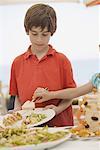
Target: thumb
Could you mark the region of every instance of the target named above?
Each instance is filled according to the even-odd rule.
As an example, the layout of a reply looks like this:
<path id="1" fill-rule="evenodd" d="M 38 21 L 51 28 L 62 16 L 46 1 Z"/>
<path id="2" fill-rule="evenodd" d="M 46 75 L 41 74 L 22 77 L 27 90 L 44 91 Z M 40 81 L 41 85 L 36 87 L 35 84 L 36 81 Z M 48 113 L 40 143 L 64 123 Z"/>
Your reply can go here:
<path id="1" fill-rule="evenodd" d="M 39 93 L 34 94 L 33 98 L 34 96 L 34 100 L 35 99 L 39 98 L 37 97 L 42 97 L 43 95 L 43 93 L 41 92 L 37 92 Z"/>
<path id="2" fill-rule="evenodd" d="M 45 98 L 40 97 L 36 99 L 35 100 L 36 103 L 41 103 L 47 101 Z"/>
<path id="3" fill-rule="evenodd" d="M 54 107 L 54 105 L 48 105 L 44 107 L 47 109 L 53 109 Z"/>

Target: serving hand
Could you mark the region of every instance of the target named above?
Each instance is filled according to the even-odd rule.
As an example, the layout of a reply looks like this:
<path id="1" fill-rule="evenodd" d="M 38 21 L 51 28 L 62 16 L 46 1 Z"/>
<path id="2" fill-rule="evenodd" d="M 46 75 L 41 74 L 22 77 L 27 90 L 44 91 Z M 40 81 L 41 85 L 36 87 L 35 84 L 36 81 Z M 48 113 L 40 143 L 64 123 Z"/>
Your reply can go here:
<path id="1" fill-rule="evenodd" d="M 59 113 L 59 110 L 57 106 L 53 105 L 48 105 L 43 108 L 45 109 L 53 109 L 54 110 L 56 115 L 60 114 Z"/>
<path id="2" fill-rule="evenodd" d="M 34 93 L 33 98 L 32 96 L 32 101 L 36 101 L 34 102 L 39 103 L 46 101 L 50 99 L 50 94 L 49 96 L 50 92 L 49 93 L 48 88 L 37 88 L 35 92 Z"/>

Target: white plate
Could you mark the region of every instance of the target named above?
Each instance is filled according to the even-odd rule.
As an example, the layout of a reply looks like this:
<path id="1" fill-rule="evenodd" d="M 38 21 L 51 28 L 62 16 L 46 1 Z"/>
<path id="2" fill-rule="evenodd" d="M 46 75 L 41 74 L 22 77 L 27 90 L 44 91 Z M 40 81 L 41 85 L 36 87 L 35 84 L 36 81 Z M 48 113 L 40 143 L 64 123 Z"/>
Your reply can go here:
<path id="1" fill-rule="evenodd" d="M 16 112 L 19 112 L 22 116 L 24 120 L 26 116 L 31 114 L 32 113 L 41 114 L 45 114 L 46 116 L 46 118 L 39 122 L 34 124 L 31 124 L 27 125 L 28 128 L 38 126 L 49 121 L 50 120 L 55 116 L 55 111 L 51 109 L 45 109 L 45 110 L 42 108 L 37 108 L 34 110 L 21 110 Z M 17 122 L 13 125 L 12 126 L 12 127 L 16 127 L 20 126 L 23 120 L 21 120 Z M 3 117 L 0 121 L 0 125 L 4 127 L 3 122 L 3 118 L 8 116 L 12 114 L 8 114 L 4 116 Z M 9 127 L 11 127 L 10 125 Z"/>
<path id="2" fill-rule="evenodd" d="M 46 116 L 46 118 L 39 122 L 34 124 L 30 124 L 26 126 L 30 128 L 31 127 L 33 127 L 38 126 L 43 124 L 47 122 L 52 119 L 55 115 L 55 111 L 51 109 L 50 109 L 36 108 L 36 109 L 31 112 L 32 111 L 28 112 L 28 114 L 30 113 L 31 114 L 33 112 L 37 114 L 45 114 Z M 27 113 L 26 113 L 26 114 L 27 114 Z"/>
<path id="3" fill-rule="evenodd" d="M 93 136 L 85 137 L 81 137 L 76 135 L 72 135 L 71 138 L 74 140 L 80 140 L 84 141 L 89 140 L 100 140 L 100 137 L 98 136 Z"/>
<path id="4" fill-rule="evenodd" d="M 12 125 L 6 126 L 3 124 L 3 119 L 9 117 L 7 116 L 12 116 L 12 114 L 5 114 L 7 115 L 0 116 L 0 126 L 4 127 L 2 128 L 12 127 L 16 127 L 20 125 L 21 125 L 22 121 L 22 120 L 17 121 L 17 122 Z"/>
<path id="5" fill-rule="evenodd" d="M 51 148 L 56 146 L 70 139 L 71 135 L 71 133 L 68 133 L 64 138 L 54 141 L 43 143 L 35 145 L 36 144 L 22 146 L 18 146 L 6 149 L 9 150 L 41 150 Z M 63 129 L 62 129 L 58 127 L 59 128 L 48 128 L 49 133 L 50 132 L 54 132 L 53 133 L 57 131 L 63 131 Z"/>

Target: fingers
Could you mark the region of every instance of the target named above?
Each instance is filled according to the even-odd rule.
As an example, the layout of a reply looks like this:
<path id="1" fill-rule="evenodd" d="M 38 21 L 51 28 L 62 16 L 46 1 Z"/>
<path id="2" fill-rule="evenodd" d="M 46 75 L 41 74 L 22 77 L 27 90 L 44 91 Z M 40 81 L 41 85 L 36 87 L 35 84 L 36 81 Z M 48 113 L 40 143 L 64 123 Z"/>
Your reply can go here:
<path id="1" fill-rule="evenodd" d="M 41 98 L 37 98 L 36 100 L 35 98 L 35 103 L 41 103 L 46 101 L 46 100 Z"/>
<path id="2" fill-rule="evenodd" d="M 50 100 L 49 93 L 45 92 L 41 93 L 39 93 L 37 94 L 37 98 L 35 98 L 35 102 L 38 103 L 40 103 Z"/>
<path id="3" fill-rule="evenodd" d="M 37 88 L 34 93 L 40 93 L 48 90 L 47 86 L 46 88 Z"/>
<path id="4" fill-rule="evenodd" d="M 33 98 L 32 96 L 32 101 L 34 101 L 38 103 L 40 103 L 46 101 L 47 91 L 48 93 L 48 88 L 37 88 L 34 93 Z"/>
<path id="5" fill-rule="evenodd" d="M 33 97 L 31 98 L 36 99 L 37 97 L 41 97 L 43 95 L 41 94 L 49 90 L 47 89 L 49 88 L 37 88 L 34 93 Z"/>
<path id="6" fill-rule="evenodd" d="M 48 105 L 43 108 L 45 109 L 50 109 L 54 110 L 56 115 L 58 114 L 57 106 L 53 105 Z"/>
<path id="7" fill-rule="evenodd" d="M 45 109 L 54 109 L 55 106 L 53 105 L 48 105 L 43 108 Z"/>
<path id="8" fill-rule="evenodd" d="M 35 94 L 32 98 L 32 102 L 35 102 L 41 99 L 42 97 L 40 95 L 36 95 L 35 97 Z"/>

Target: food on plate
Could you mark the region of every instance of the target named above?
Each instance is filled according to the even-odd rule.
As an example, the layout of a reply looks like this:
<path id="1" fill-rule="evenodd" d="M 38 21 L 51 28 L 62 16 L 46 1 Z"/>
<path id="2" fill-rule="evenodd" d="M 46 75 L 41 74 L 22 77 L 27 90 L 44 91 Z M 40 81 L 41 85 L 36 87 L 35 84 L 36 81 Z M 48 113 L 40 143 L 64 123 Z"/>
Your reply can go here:
<path id="1" fill-rule="evenodd" d="M 27 125 L 30 124 L 35 124 L 41 121 L 47 117 L 45 114 L 41 114 L 31 113 L 31 114 L 26 116 L 22 123 L 23 124 Z"/>
<path id="2" fill-rule="evenodd" d="M 77 127 L 70 129 L 71 133 L 75 134 L 73 135 L 78 135 L 80 137 L 86 137 L 95 136 L 95 133 L 92 132 L 85 128 L 80 129 L 80 127 Z"/>
<path id="3" fill-rule="evenodd" d="M 43 110 L 42 108 L 38 108 L 34 110 L 22 110 L 15 112 L 12 114 L 8 114 L 4 116 L 3 117 L 0 123 L 1 126 L 6 128 L 8 127 L 12 127 L 14 128 L 20 126 L 25 126 L 29 127 L 36 126 L 40 125 L 48 121 L 53 118 L 55 114 L 53 110 L 51 109 Z"/>
<path id="4" fill-rule="evenodd" d="M 96 131 L 92 131 L 80 125 L 81 126 L 73 127 L 74 128 L 70 129 L 70 132 L 74 135 L 78 136 L 79 137 L 99 137 L 100 139 L 100 130 Z"/>
<path id="5" fill-rule="evenodd" d="M 22 119 L 22 115 L 18 112 L 14 112 L 14 113 L 4 117 L 3 121 L 3 125 L 6 126 L 10 126 L 17 122 L 18 121 Z"/>
<path id="6" fill-rule="evenodd" d="M 80 108 L 76 114 L 77 119 L 79 122 L 77 126 L 78 127 L 72 128 L 71 132 L 75 134 L 83 137 L 86 136 L 100 136 L 100 92 L 94 92 L 96 93 L 92 93 L 83 97 L 82 101 L 80 103 Z M 80 117 L 83 115 L 85 117 Z"/>
<path id="7" fill-rule="evenodd" d="M 0 134 L 3 130 L 4 132 L 4 129 L 1 125 L 0 127 Z"/>
<path id="8" fill-rule="evenodd" d="M 26 109 L 27 111 L 27 109 L 34 110 L 35 108 L 35 101 L 40 99 L 40 97 L 39 97 L 35 99 L 34 96 L 34 94 L 31 101 L 29 100 L 25 102 L 22 106 L 22 109 Z M 48 88 L 41 88 L 44 92 L 44 90 L 48 91 Z M 37 105 L 38 107 L 38 104 Z M 40 105 L 39 104 L 39 106 L 40 106 Z"/>
<path id="9" fill-rule="evenodd" d="M 25 110 L 29 109 L 31 110 L 35 109 L 35 102 L 31 101 L 27 100 L 29 101 L 27 101 L 22 105 L 22 109 L 27 109 Z"/>
<path id="10" fill-rule="evenodd" d="M 66 130 L 62 130 L 58 131 L 57 130 L 52 132 L 51 130 L 50 132 L 47 126 L 46 127 L 40 128 L 35 128 L 29 129 L 21 127 L 22 128 L 7 128 L 1 133 L 0 134 L 0 147 L 4 147 L 5 145 L 5 148 L 12 147 L 17 146 L 30 145 L 34 144 L 36 145 L 41 143 L 45 143 L 55 141 L 63 138 L 67 136 L 70 133 Z"/>

